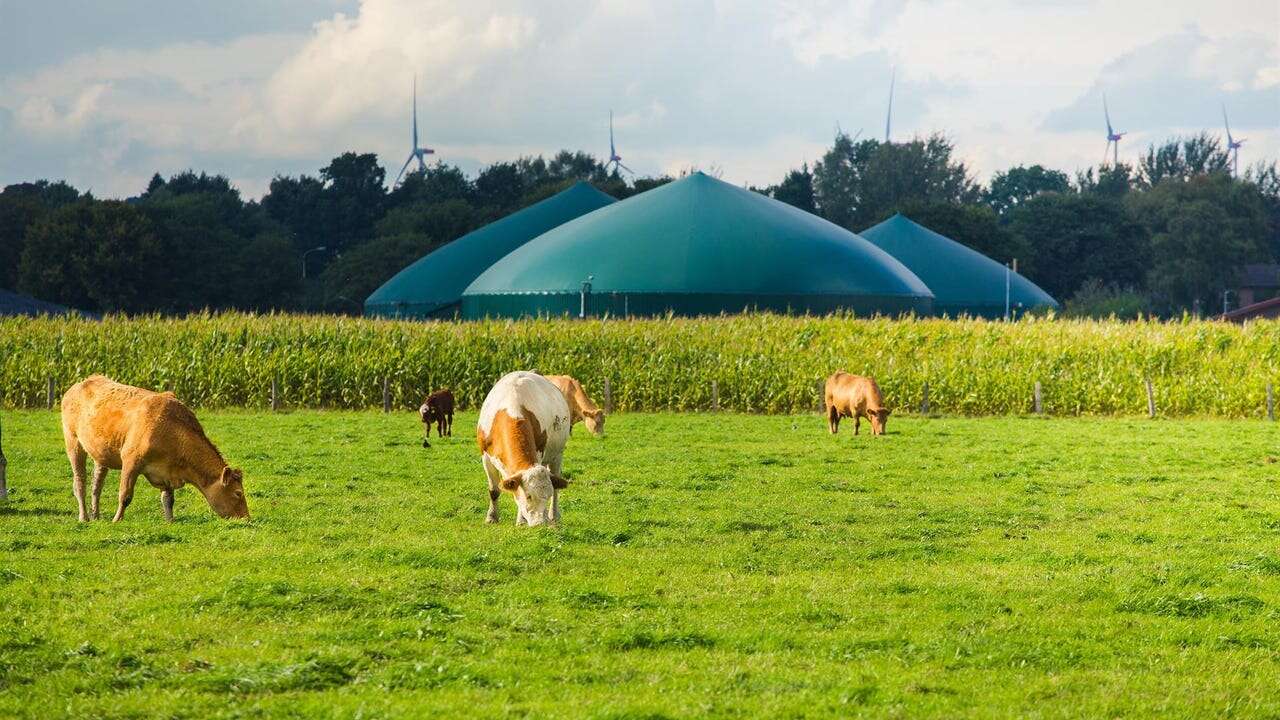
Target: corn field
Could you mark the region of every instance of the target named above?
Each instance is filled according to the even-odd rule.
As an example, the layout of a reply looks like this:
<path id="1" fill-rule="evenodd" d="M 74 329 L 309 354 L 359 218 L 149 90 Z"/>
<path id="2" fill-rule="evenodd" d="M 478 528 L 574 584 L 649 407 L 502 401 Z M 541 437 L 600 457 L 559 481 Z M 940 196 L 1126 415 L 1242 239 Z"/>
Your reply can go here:
<path id="1" fill-rule="evenodd" d="M 837 369 L 876 377 L 892 409 L 918 412 L 927 389 L 931 412 L 962 415 L 1032 413 L 1034 383 L 1042 383 L 1043 412 L 1055 415 L 1139 415 L 1148 412 L 1144 379 L 1151 379 L 1157 413 L 1168 416 L 1262 417 L 1267 414 L 1267 392 L 1280 359 L 1280 323 L 1258 322 L 1243 326 L 1211 322 L 1126 322 L 1029 319 L 1013 323 L 972 320 L 903 320 L 761 315 L 693 319 L 412 322 L 309 316 L 195 315 L 180 319 L 108 317 L 103 321 L 17 318 L 0 319 L 0 406 L 44 407 L 50 378 L 58 395 L 77 380 L 97 372 L 139 386 L 171 390 L 194 407 L 269 408 L 273 378 L 283 407 L 371 409 L 382 405 L 385 378 L 395 408 L 415 408 L 432 388 L 450 387 L 463 407 L 476 407 L 497 377 L 515 368 L 574 375 L 601 404 L 603 384 L 609 380 L 613 408 L 623 411 L 683 411 L 711 409 L 714 399 L 721 410 L 757 413 L 786 413 L 818 409 L 821 380 Z"/>

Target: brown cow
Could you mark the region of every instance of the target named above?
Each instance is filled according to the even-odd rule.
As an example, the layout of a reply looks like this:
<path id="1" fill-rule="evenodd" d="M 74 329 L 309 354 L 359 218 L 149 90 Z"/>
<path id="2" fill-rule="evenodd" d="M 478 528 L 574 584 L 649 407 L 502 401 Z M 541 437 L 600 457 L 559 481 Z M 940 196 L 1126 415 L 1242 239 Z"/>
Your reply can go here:
<path id="1" fill-rule="evenodd" d="M 205 434 L 195 415 L 170 392 L 159 393 L 118 383 L 97 374 L 71 387 L 62 399 L 61 412 L 66 451 L 73 470 L 73 490 L 77 501 L 80 521 L 88 521 L 84 493 L 86 455 L 94 459 L 92 518 L 98 518 L 101 488 L 109 469 L 121 469 L 118 507 L 113 522 L 119 522 L 132 499 L 137 476 L 144 475 L 151 484 L 160 489 L 165 519 L 172 521 L 174 491 L 187 483 L 195 484 L 216 514 L 229 518 L 249 518 L 240 470 L 231 468 Z"/>
<path id="2" fill-rule="evenodd" d="M 448 388 L 432 392 L 424 401 L 419 410 L 425 433 L 422 447 L 431 447 L 428 441 L 430 434 L 432 421 L 436 423 L 437 432 L 439 437 L 450 436 L 453 418 L 455 402 L 454 396 Z"/>
<path id="3" fill-rule="evenodd" d="M 571 376 L 563 375 L 549 375 L 545 377 L 558 388 L 564 395 L 571 411 L 571 423 L 583 421 L 590 432 L 598 437 L 603 435 L 605 416 L 604 411 L 594 404 L 586 394 L 580 382 Z"/>
<path id="4" fill-rule="evenodd" d="M 853 417 L 855 421 L 855 436 L 859 433 L 860 420 L 864 416 L 870 421 L 874 435 L 883 435 L 891 411 L 884 406 L 881 393 L 873 378 L 854 375 L 839 371 L 827 379 L 825 389 L 825 402 L 830 432 L 836 435 L 841 417 Z"/>

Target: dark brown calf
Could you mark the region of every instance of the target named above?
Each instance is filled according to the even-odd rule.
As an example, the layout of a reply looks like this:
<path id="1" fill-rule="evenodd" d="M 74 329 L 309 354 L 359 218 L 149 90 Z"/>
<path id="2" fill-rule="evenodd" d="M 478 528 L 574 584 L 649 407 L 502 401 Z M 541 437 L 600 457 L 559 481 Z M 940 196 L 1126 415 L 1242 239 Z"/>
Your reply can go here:
<path id="1" fill-rule="evenodd" d="M 432 421 L 436 423 L 438 437 L 451 436 L 455 401 L 453 394 L 447 389 L 441 389 L 430 394 L 424 401 L 420 408 L 420 416 L 425 427 L 423 446 L 430 447 L 428 440 L 430 434 Z"/>

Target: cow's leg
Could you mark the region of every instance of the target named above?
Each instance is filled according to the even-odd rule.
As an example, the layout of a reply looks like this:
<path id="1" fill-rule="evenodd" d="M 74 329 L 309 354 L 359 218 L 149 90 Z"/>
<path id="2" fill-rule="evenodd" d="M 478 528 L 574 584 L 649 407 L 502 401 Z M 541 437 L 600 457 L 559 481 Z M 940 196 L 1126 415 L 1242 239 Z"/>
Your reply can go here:
<path id="1" fill-rule="evenodd" d="M 558 503 L 558 499 L 559 489 L 553 486 L 553 491 L 551 511 L 552 522 L 558 525 L 561 519 L 561 515 Z M 562 456 L 549 463 L 549 466 L 552 473 L 563 478 L 562 467 Z"/>
<path id="2" fill-rule="evenodd" d="M 69 435 L 65 437 L 67 454 L 71 465 L 73 476 L 73 492 L 78 508 L 78 520 L 85 523 L 90 519 L 86 511 L 85 498 L 85 486 L 86 452 L 76 439 Z"/>
<path id="3" fill-rule="evenodd" d="M 166 522 L 173 522 L 174 494 L 174 489 L 164 489 L 161 493 L 161 502 Z"/>
<path id="4" fill-rule="evenodd" d="M 832 434 L 838 434 L 838 428 L 840 417 L 839 410 L 834 406 L 828 406 L 828 416 L 829 432 Z"/>
<path id="5" fill-rule="evenodd" d="M 99 519 L 100 496 L 109 468 L 103 463 L 95 462 L 92 490 L 92 496 L 91 515 L 94 520 Z"/>
<path id="6" fill-rule="evenodd" d="M 500 484 L 501 480 L 501 475 L 489 460 L 487 456 L 482 456 L 482 464 L 484 468 L 488 482 L 489 494 L 489 507 L 485 522 L 491 524 L 499 522 L 498 505 L 498 500 L 501 494 Z"/>
<path id="7" fill-rule="evenodd" d="M 134 465 L 127 464 L 121 469 L 120 485 L 118 499 L 118 508 L 112 522 L 118 522 L 122 520 L 125 510 L 132 500 L 135 486 L 137 478 L 140 473 L 140 469 Z"/>
<path id="8" fill-rule="evenodd" d="M 854 413 L 855 425 L 855 430 L 854 434 L 857 435 L 859 434 L 861 415 L 860 413 Z"/>
<path id="9" fill-rule="evenodd" d="M 446 415 L 446 434 L 451 437 L 452 435 L 452 429 L 453 415 L 451 412 Z"/>
<path id="10" fill-rule="evenodd" d="M 445 422 L 443 416 L 442 416 L 437 419 L 436 428 L 438 437 L 444 438 L 445 434 L 444 430 Z"/>

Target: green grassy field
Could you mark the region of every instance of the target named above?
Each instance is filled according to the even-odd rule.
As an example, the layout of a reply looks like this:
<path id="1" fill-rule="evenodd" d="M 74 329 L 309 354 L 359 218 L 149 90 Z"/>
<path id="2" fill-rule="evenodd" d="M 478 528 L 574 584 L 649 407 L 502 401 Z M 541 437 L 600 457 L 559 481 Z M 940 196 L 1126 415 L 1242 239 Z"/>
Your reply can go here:
<path id="1" fill-rule="evenodd" d="M 501 526 L 483 524 L 487 495 L 467 413 L 457 418 L 458 437 L 423 450 L 414 414 L 202 412 L 206 427 L 231 461 L 245 467 L 252 522 L 219 521 L 192 489 L 180 491 L 173 525 L 161 519 L 158 491 L 142 484 L 123 524 L 77 524 L 55 413 L 5 412 L 3 435 L 13 497 L 0 510 L 0 717 L 455 717 L 672 718 L 695 717 L 1276 717 L 1280 710 L 1280 429 L 1266 422 L 893 418 L 888 437 L 830 437 L 820 416 L 625 415 L 612 418 L 603 440 L 576 430 L 565 459 L 575 483 L 564 495 L 561 530 L 516 529 L 511 498 L 503 497 Z M 116 473 L 104 491 L 104 515 L 115 509 Z"/>

